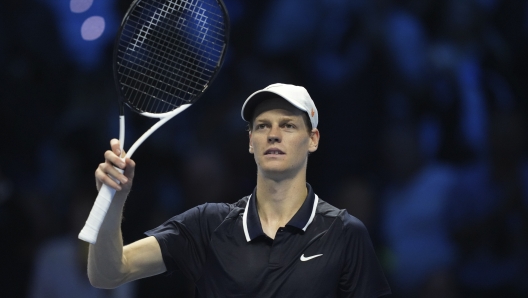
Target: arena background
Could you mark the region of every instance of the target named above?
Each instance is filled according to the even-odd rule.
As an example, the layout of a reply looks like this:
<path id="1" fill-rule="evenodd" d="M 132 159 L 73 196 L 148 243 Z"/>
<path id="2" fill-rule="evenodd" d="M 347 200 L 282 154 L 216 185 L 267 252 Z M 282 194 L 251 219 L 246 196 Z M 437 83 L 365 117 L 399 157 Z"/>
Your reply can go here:
<path id="1" fill-rule="evenodd" d="M 321 148 L 309 158 L 308 181 L 322 199 L 347 210 L 366 224 L 396 297 L 528 297 L 528 186 L 527 133 L 528 2 L 520 0 L 286 0 L 257 1 L 225 0 L 231 18 L 232 30 L 227 59 L 217 80 L 198 102 L 154 134 L 134 155 L 137 166 L 135 185 L 124 212 L 123 232 L 126 243 L 139 239 L 144 232 L 183 210 L 205 202 L 233 202 L 254 190 L 256 168 L 249 152 L 246 125 L 240 118 L 240 108 L 247 95 L 276 81 L 306 86 L 320 111 Z M 192 285 L 178 273 L 135 281 L 117 292 L 92 289 L 85 275 L 86 246 L 76 238 L 96 195 L 93 174 L 112 138 L 118 136 L 117 97 L 112 76 L 111 52 L 116 31 L 130 0 L 2 0 L 0 10 L 0 297 L 192 297 Z M 128 113 L 127 146 L 152 123 Z"/>

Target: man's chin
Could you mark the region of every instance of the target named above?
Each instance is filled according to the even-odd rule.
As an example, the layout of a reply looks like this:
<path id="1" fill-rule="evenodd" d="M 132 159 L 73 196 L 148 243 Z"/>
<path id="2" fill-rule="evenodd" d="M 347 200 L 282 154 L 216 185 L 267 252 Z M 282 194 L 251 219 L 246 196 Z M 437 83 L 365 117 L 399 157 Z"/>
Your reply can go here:
<path id="1" fill-rule="evenodd" d="M 279 180 L 283 180 L 294 177 L 295 175 L 294 171 L 291 170 L 284 167 L 275 166 L 275 167 L 269 166 L 271 167 L 264 167 L 260 169 L 261 174 L 265 177 L 274 180 L 278 181 Z"/>

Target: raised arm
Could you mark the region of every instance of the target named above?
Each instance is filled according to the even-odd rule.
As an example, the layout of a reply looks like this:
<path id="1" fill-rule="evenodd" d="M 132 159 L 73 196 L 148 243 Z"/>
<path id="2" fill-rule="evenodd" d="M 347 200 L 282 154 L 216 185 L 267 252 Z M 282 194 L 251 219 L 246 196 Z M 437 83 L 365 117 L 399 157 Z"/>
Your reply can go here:
<path id="1" fill-rule="evenodd" d="M 105 152 L 105 162 L 100 164 L 95 173 L 97 190 L 104 183 L 117 190 L 99 232 L 96 244 L 90 244 L 88 260 L 88 276 L 92 285 L 99 288 L 114 288 L 133 280 L 158 274 L 166 271 L 158 241 L 153 237 L 145 238 L 123 247 L 121 228 L 122 212 L 127 197 L 131 189 L 134 175 L 135 162 L 128 158 L 124 161 L 119 158 L 121 154 L 118 140 L 114 139 L 110 141 L 111 149 Z M 114 165 L 124 170 L 123 174 L 114 168 Z M 116 183 L 110 176 L 119 180 L 121 184 Z"/>

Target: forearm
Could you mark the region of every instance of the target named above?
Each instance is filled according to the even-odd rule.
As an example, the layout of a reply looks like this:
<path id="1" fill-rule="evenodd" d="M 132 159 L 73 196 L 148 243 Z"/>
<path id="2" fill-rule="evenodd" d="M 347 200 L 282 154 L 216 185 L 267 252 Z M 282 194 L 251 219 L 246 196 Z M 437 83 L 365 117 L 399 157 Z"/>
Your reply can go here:
<path id="1" fill-rule="evenodd" d="M 128 268 L 123 255 L 123 243 L 121 229 L 122 213 L 127 193 L 117 192 L 106 215 L 98 235 L 96 244 L 90 244 L 88 259 L 88 276 L 92 285 L 99 288 L 114 288 L 126 282 Z"/>
<path id="2" fill-rule="evenodd" d="M 88 276 L 92 285 L 99 288 L 114 288 L 127 282 L 137 279 L 161 273 L 166 271 L 158 241 L 153 237 L 146 237 L 124 247 L 121 232 L 122 213 L 126 198 L 132 186 L 135 164 L 131 159 L 127 158 L 123 161 L 120 157 L 121 153 L 118 140 L 113 139 L 111 143 L 112 150 L 105 151 L 105 162 L 100 164 L 95 173 L 96 183 L 98 190 L 104 184 L 117 190 L 99 231 L 96 243 L 90 245 L 88 259 Z M 123 173 L 117 170 L 114 166 L 124 169 Z M 111 178 L 118 179 L 120 183 Z"/>

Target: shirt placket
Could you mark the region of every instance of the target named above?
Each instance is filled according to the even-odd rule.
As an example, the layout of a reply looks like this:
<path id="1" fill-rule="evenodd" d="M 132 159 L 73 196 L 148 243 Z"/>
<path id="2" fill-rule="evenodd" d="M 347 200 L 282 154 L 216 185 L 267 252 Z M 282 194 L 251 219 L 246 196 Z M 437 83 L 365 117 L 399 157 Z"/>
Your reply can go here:
<path id="1" fill-rule="evenodd" d="M 271 267 L 278 267 L 282 266 L 282 262 L 284 253 L 284 245 L 287 240 L 288 236 L 288 232 L 283 228 L 279 228 L 275 236 L 271 249 L 269 259 L 269 264 L 267 264 Z"/>

